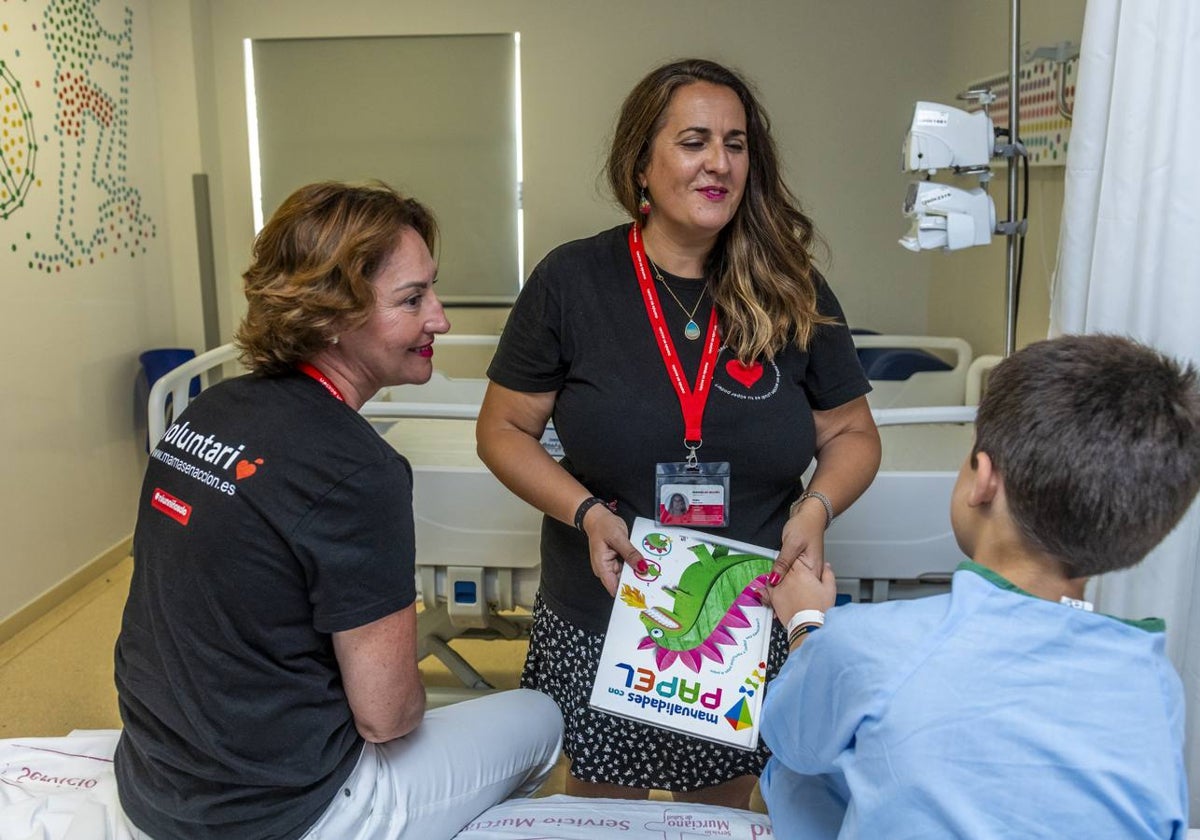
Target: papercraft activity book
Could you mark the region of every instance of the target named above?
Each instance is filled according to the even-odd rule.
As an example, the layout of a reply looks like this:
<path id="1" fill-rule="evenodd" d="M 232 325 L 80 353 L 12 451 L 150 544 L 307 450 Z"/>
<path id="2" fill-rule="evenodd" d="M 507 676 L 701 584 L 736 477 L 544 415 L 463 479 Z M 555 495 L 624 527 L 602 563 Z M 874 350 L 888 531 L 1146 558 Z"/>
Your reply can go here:
<path id="1" fill-rule="evenodd" d="M 639 517 L 631 530 L 631 540 L 647 560 L 642 572 L 626 564 L 623 570 L 589 704 L 595 708 L 645 723 L 748 749 L 757 747 L 772 615 L 751 586 L 763 587 L 777 552 L 700 532 L 664 525 Z"/>

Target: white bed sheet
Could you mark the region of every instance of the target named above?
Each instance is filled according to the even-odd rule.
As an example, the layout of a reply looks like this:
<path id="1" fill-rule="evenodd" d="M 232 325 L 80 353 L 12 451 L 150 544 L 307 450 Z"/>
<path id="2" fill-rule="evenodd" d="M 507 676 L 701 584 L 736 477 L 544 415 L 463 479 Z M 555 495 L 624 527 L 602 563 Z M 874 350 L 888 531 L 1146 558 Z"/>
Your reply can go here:
<path id="1" fill-rule="evenodd" d="M 119 734 L 117 730 L 83 730 L 64 737 L 0 739 L 0 840 L 132 840 L 131 828 L 119 805 L 112 760 Z M 702 838 L 745 840 L 774 837 L 768 815 L 728 808 L 657 801 L 590 799 L 556 795 L 542 798 L 508 800 L 484 812 L 457 834 L 457 840 L 695 840 Z M 1188 840 L 1200 840 L 1200 828 L 1189 829 Z"/>
<path id="2" fill-rule="evenodd" d="M 611 838 L 626 840 L 698 840 L 702 838 L 722 838 L 726 840 L 747 840 L 773 837 L 770 819 L 764 814 L 724 807 L 660 801 L 634 801 L 611 799 L 591 799 L 559 795 L 541 798 L 508 800 L 486 811 L 457 835 L 457 840 L 597 840 Z"/>
<path id="3" fill-rule="evenodd" d="M 19 738 L 0 740 L 0 837 L 4 840 L 133 840 L 130 827 L 119 804 L 112 760 L 119 734 L 116 730 L 76 731 L 67 737 L 41 738 Z"/>
<path id="4" fill-rule="evenodd" d="M 415 466 L 429 466 L 455 468 L 486 468 L 476 454 L 475 425 L 474 420 L 419 418 L 387 419 L 385 429 L 381 429 L 382 437 Z M 379 420 L 372 420 L 378 429 L 381 424 Z"/>
<path id="5" fill-rule="evenodd" d="M 0 839 L 5 840 L 132 840 L 131 826 L 120 808 L 112 760 L 119 734 L 116 730 L 77 731 L 66 737 L 0 739 Z M 463 840 L 570 839 L 626 838 L 630 840 L 671 840 L 687 838 L 719 837 L 734 840 L 772 836 L 768 816 L 726 808 L 659 802 L 585 799 L 558 795 L 537 799 L 518 799 L 498 804 L 473 821 L 457 836 Z"/>

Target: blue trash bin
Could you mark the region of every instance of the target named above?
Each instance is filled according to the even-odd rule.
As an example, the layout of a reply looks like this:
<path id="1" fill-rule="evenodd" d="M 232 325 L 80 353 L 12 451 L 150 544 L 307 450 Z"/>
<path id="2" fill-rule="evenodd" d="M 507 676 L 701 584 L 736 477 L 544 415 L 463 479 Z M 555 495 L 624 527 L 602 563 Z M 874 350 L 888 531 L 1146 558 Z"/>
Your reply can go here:
<path id="1" fill-rule="evenodd" d="M 138 356 L 141 368 L 135 388 L 135 402 L 136 416 L 139 421 L 138 428 L 145 428 L 148 398 L 150 390 L 158 379 L 196 356 L 195 351 L 189 348 L 157 348 L 145 351 Z M 198 376 L 191 380 L 189 388 L 189 397 L 193 398 L 199 394 L 201 389 L 201 382 Z M 168 395 L 166 404 L 167 416 L 171 416 L 171 396 Z M 149 441 L 147 436 L 146 449 L 150 449 Z"/>
<path id="2" fill-rule="evenodd" d="M 196 354 L 194 350 L 187 348 L 157 348 L 140 353 L 139 360 L 146 379 L 147 391 L 165 374 L 194 358 Z M 191 382 L 189 390 L 189 397 L 195 397 L 200 393 L 201 384 L 198 375 Z"/>

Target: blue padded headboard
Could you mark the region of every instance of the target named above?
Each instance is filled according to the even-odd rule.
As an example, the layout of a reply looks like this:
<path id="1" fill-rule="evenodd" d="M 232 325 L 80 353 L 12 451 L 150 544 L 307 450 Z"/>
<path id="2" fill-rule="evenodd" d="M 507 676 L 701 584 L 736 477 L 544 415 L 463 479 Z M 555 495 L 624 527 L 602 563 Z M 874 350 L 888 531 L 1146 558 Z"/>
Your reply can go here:
<path id="1" fill-rule="evenodd" d="M 858 348 L 857 353 L 860 363 L 868 379 L 875 380 L 901 381 L 906 380 L 915 373 L 927 371 L 951 371 L 953 367 L 938 357 L 926 351 L 915 348 Z M 879 335 L 877 331 L 852 327 L 850 333 L 862 335 Z"/>

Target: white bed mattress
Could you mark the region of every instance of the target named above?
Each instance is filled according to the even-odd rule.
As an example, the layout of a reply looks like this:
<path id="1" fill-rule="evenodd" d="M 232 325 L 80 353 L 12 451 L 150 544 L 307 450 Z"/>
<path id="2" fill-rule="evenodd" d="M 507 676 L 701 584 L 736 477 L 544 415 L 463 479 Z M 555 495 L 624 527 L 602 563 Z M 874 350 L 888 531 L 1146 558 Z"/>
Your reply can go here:
<path id="1" fill-rule="evenodd" d="M 4 840 L 132 840 L 131 828 L 119 805 L 112 759 L 119 733 L 114 730 L 77 731 L 66 737 L 0 739 L 0 837 Z M 501 803 L 478 817 L 458 836 L 467 840 L 499 840 L 553 838 L 589 840 L 616 837 L 638 840 L 719 837 L 735 840 L 771 836 L 767 816 L 733 809 L 658 802 L 582 799 L 560 795 L 538 799 L 522 799 Z"/>
<path id="2" fill-rule="evenodd" d="M 17 738 L 0 740 L 0 839 L 5 840 L 132 840 L 131 829 L 119 806 L 112 760 L 119 732 L 112 730 L 93 730 L 52 738 Z M 557 795 L 543 798 L 508 800 L 484 812 L 457 835 L 458 840 L 667 840 L 697 840 L 708 837 L 729 840 L 774 837 L 768 816 L 736 809 L 658 801 L 587 799 Z M 1188 840 L 1200 840 L 1200 828 L 1188 830 Z"/>
<path id="3" fill-rule="evenodd" d="M 903 597 L 940 591 L 962 558 L 949 526 L 949 498 L 958 470 L 972 443 L 973 427 L 969 422 L 880 427 L 884 463 L 872 489 L 834 523 L 826 539 L 828 556 L 837 564 L 839 577 L 846 580 L 844 591 L 856 599 L 898 597 L 903 587 L 872 583 L 865 591 L 857 580 L 925 581 Z M 485 468 L 475 453 L 473 420 L 402 418 L 388 421 L 383 437 L 410 460 L 414 468 L 414 493 L 419 561 L 432 567 L 512 568 L 513 595 L 503 593 L 494 574 L 483 581 L 485 601 L 530 608 L 537 588 L 541 514 L 508 492 Z M 446 597 L 445 572 L 440 570 L 434 589 L 440 598 Z"/>
<path id="4" fill-rule="evenodd" d="M 112 759 L 119 733 L 113 730 L 77 731 L 69 736 L 54 738 L 19 738 L 0 740 L 0 837 L 4 840 L 132 840 L 131 830 L 119 805 Z"/>
<path id="5" fill-rule="evenodd" d="M 383 438 L 414 465 L 463 468 L 485 467 L 476 455 L 475 424 L 473 420 L 434 419 L 420 418 L 401 418 L 382 421 L 386 428 L 382 430 Z M 373 423 L 378 427 L 382 424 L 377 420 Z"/>
<path id="6" fill-rule="evenodd" d="M 740 840 L 773 836 L 769 817 L 763 814 L 730 808 L 659 801 L 634 801 L 607 799 L 590 799 L 556 795 L 542 798 L 509 800 L 490 809 L 473 821 L 457 836 L 457 840 L 597 840 L 601 838 L 621 838 L 625 840 L 696 840 L 707 837 Z"/>

